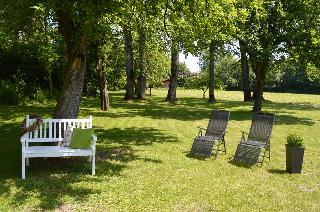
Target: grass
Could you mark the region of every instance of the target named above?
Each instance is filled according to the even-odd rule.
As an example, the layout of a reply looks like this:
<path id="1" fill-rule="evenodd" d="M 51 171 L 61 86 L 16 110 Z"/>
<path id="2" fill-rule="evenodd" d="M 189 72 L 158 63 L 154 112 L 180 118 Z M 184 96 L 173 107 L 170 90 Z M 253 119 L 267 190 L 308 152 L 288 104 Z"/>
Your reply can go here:
<path id="1" fill-rule="evenodd" d="M 31 159 L 27 172 L 27 181 L 20 180 L 20 169 L 21 149 L 19 139 L 20 134 L 19 127 L 25 113 L 37 112 L 49 118 L 53 113 L 54 103 L 34 104 L 12 107 L 0 105 L 0 211 L 41 210 L 72 211 L 196 211 L 211 211 L 215 210 L 232 211 L 320 211 L 320 146 L 319 142 L 320 110 L 320 99 L 318 95 L 270 93 L 263 94 L 267 100 L 263 105 L 263 111 L 275 113 L 276 119 L 271 142 L 271 162 L 265 162 L 263 166 L 241 167 L 230 162 L 241 135 L 240 130 L 250 130 L 252 103 L 242 103 L 242 92 L 218 91 L 215 96 L 219 101 L 211 105 L 201 98 L 201 91 L 178 90 L 179 101 L 173 104 L 164 102 L 166 90 L 154 90 L 152 97 L 148 97 L 146 102 L 122 102 L 123 92 L 111 92 L 111 109 L 107 112 L 100 111 L 98 99 L 83 98 L 79 116 L 83 117 L 92 114 L 96 133 L 98 137 L 97 152 L 97 165 L 96 176 L 90 176 L 90 164 L 84 159 L 67 158 Z M 197 133 L 197 126 L 206 127 L 211 109 L 224 109 L 232 111 L 226 137 L 227 155 L 220 154 L 217 160 L 211 159 L 202 160 L 188 157 L 193 139 Z M 286 136 L 292 132 L 300 133 L 305 139 L 306 149 L 302 174 L 286 174 L 285 169 L 285 148 Z"/>

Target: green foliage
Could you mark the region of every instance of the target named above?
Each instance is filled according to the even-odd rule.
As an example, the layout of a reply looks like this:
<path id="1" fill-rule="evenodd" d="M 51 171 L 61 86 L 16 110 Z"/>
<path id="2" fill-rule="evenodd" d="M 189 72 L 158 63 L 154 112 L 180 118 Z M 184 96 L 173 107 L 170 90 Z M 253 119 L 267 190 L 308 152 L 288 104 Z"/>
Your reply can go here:
<path id="1" fill-rule="evenodd" d="M 149 40 L 147 43 L 146 59 L 147 71 L 147 87 L 158 87 L 162 86 L 162 81 L 168 77 L 170 72 L 170 57 L 166 51 L 158 46 L 154 41 L 155 40 Z"/>
<path id="2" fill-rule="evenodd" d="M 21 98 L 18 91 L 17 87 L 12 83 L 9 81 L 0 81 L 0 104 L 14 105 L 18 105 L 21 100 Z"/>
<path id="3" fill-rule="evenodd" d="M 304 140 L 302 136 L 298 134 L 292 133 L 293 134 L 289 134 L 287 137 L 287 143 L 289 146 L 300 147 L 303 145 L 303 140 Z"/>
<path id="4" fill-rule="evenodd" d="M 320 68 L 317 68 L 314 64 L 308 63 L 306 67 L 306 73 L 308 77 L 308 80 L 312 81 L 310 82 L 320 83 Z"/>
<path id="5" fill-rule="evenodd" d="M 279 60 L 272 63 L 270 67 L 270 70 L 266 78 L 266 90 L 289 91 L 293 91 L 298 92 L 298 91 L 319 93 L 320 87 L 318 76 L 319 69 L 312 65 L 308 63 L 303 63 L 295 58 L 288 57 L 290 58 L 283 58 Z"/>
<path id="6" fill-rule="evenodd" d="M 48 98 L 48 94 L 43 90 L 42 89 L 38 89 L 36 92 L 34 97 L 37 101 L 41 103 L 45 102 Z"/>
<path id="7" fill-rule="evenodd" d="M 239 89 L 240 91 L 242 84 L 242 79 L 240 63 L 239 59 L 237 59 L 234 55 L 230 54 L 226 54 L 226 55 L 220 58 L 219 59 L 216 64 L 215 78 L 217 82 L 217 83 L 221 83 L 226 89 L 232 90 Z"/>

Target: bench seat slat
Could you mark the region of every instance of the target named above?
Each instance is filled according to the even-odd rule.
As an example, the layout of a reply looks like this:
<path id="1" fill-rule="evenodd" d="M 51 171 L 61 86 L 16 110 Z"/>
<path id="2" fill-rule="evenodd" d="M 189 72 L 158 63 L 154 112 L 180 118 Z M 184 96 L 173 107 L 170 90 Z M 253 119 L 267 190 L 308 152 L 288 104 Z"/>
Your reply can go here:
<path id="1" fill-rule="evenodd" d="M 25 153 L 26 157 L 30 158 L 35 157 L 53 157 L 72 156 L 89 156 L 93 154 L 93 152 L 92 148 L 84 149 L 73 149 L 68 147 L 52 146 L 30 146 L 25 149 Z"/>

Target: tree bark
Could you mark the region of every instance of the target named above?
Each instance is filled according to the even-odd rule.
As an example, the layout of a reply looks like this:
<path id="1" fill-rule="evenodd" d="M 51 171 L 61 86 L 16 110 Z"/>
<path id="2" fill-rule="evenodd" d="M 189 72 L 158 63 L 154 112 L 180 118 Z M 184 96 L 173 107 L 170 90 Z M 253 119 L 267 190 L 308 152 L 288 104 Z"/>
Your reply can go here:
<path id="1" fill-rule="evenodd" d="M 51 70 L 46 71 L 48 72 L 48 78 L 49 92 L 50 97 L 52 97 L 53 93 L 53 87 L 52 78 L 52 74 Z"/>
<path id="2" fill-rule="evenodd" d="M 98 73 L 99 77 L 99 82 L 100 98 L 100 102 L 101 110 L 106 111 L 108 110 L 109 106 L 109 102 L 108 89 L 106 76 L 105 69 L 103 62 L 103 57 L 101 51 L 101 46 L 98 44 L 96 44 L 94 48 L 95 52 L 95 57 L 96 73 Z"/>
<path id="3" fill-rule="evenodd" d="M 266 63 L 265 63 L 261 61 L 257 61 L 255 64 L 254 73 L 255 71 L 256 78 L 256 82 L 254 99 L 254 103 L 253 112 L 261 112 L 262 106 L 263 91 L 265 82 L 266 70 Z"/>
<path id="4" fill-rule="evenodd" d="M 209 75 L 210 79 L 209 92 L 209 97 L 208 102 L 214 102 L 216 101 L 214 93 L 214 80 L 215 64 L 215 45 L 213 41 L 211 41 L 209 47 Z"/>
<path id="5" fill-rule="evenodd" d="M 124 98 L 124 100 L 133 100 L 134 98 L 134 76 L 133 72 L 134 68 L 134 59 L 133 55 L 132 38 L 131 30 L 126 27 L 123 28 L 124 34 L 124 40 L 126 56 L 126 92 Z"/>
<path id="6" fill-rule="evenodd" d="M 171 68 L 170 83 L 167 96 L 166 99 L 166 101 L 177 101 L 176 94 L 177 83 L 179 70 L 179 44 L 174 41 L 172 41 L 171 52 Z"/>
<path id="7" fill-rule="evenodd" d="M 86 65 L 86 58 L 85 54 L 87 43 L 85 36 L 81 34 L 74 23 L 70 13 L 68 13 L 66 9 L 62 7 L 59 7 L 56 12 L 58 17 L 59 27 L 59 31 L 63 36 L 66 43 L 67 49 L 67 61 L 65 66 L 64 75 L 65 75 L 59 99 L 57 103 L 53 117 L 56 118 L 77 118 L 78 113 L 79 109 L 84 80 Z"/>
<path id="8" fill-rule="evenodd" d="M 137 99 L 141 100 L 145 100 L 146 92 L 146 60 L 145 56 L 146 44 L 146 36 L 143 28 L 140 27 L 139 32 L 138 30 L 139 36 L 138 44 L 139 46 L 139 72 L 140 70 L 139 90 L 137 94 Z"/>
<path id="9" fill-rule="evenodd" d="M 101 74 L 100 85 L 100 98 L 101 106 L 101 110 L 106 111 L 109 109 L 110 105 L 108 93 L 108 89 L 106 77 L 105 78 L 104 72 L 102 76 Z"/>
<path id="10" fill-rule="evenodd" d="M 241 40 L 239 40 L 240 52 L 241 56 L 241 60 L 242 78 L 242 85 L 244 97 L 244 102 L 251 101 L 250 80 L 249 82 L 249 68 L 247 56 L 247 44 L 245 41 Z"/>

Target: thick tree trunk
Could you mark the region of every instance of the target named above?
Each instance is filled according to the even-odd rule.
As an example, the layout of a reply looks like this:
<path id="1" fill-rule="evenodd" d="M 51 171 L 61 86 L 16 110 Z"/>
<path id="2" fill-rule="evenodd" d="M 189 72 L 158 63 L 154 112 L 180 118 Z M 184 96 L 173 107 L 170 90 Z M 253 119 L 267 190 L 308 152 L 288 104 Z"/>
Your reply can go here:
<path id="1" fill-rule="evenodd" d="M 214 80 L 215 58 L 215 46 L 213 41 L 211 41 L 209 48 L 209 75 L 210 79 L 209 92 L 209 97 L 208 102 L 214 102 L 216 101 L 214 93 Z"/>
<path id="2" fill-rule="evenodd" d="M 257 88 L 256 90 L 257 84 L 255 79 L 255 82 L 254 87 L 252 92 L 251 101 L 255 101 L 257 94 Z M 252 64 L 252 66 L 251 66 L 253 71 L 255 74 L 256 77 L 256 64 Z M 261 99 L 264 100 L 263 93 L 263 89 L 262 92 L 261 97 L 262 95 Z"/>
<path id="3" fill-rule="evenodd" d="M 146 36 L 143 28 L 140 28 L 139 31 L 139 38 L 138 42 L 139 48 L 139 72 L 140 70 L 139 90 L 137 94 L 137 99 L 141 100 L 145 100 L 146 92 L 146 60 L 145 56 L 146 44 Z"/>
<path id="4" fill-rule="evenodd" d="M 179 70 L 179 47 L 177 42 L 176 44 L 173 40 L 171 48 L 171 70 L 170 83 L 167 96 L 166 101 L 177 101 L 176 94 L 177 83 Z"/>
<path id="5" fill-rule="evenodd" d="M 241 57 L 241 62 L 242 76 L 242 80 L 243 84 L 242 85 L 244 97 L 244 102 L 251 101 L 250 80 L 249 82 L 249 68 L 247 56 L 247 45 L 245 41 L 241 40 L 239 40 L 240 51 Z"/>
<path id="6" fill-rule="evenodd" d="M 77 30 L 70 13 L 66 9 L 61 7 L 57 11 L 58 20 L 59 24 L 59 30 L 63 36 L 67 46 L 67 62 L 65 67 L 64 74 L 65 75 L 59 99 L 57 103 L 53 117 L 56 118 L 77 118 L 78 113 L 80 104 L 81 97 L 84 81 L 85 72 L 86 68 L 86 59 L 85 54 L 87 43 L 85 37 Z"/>
<path id="7" fill-rule="evenodd" d="M 59 99 L 56 106 L 53 118 L 76 118 L 79 110 L 80 102 L 83 86 L 84 81 L 85 71 L 86 62 L 84 50 L 75 50 L 75 52 L 71 54 L 68 54 L 68 60 L 65 71 L 65 77 Z"/>
<path id="8" fill-rule="evenodd" d="M 262 98 L 264 86 L 266 73 L 266 63 L 265 63 L 261 61 L 257 61 L 255 64 L 254 73 L 255 71 L 256 78 L 256 82 L 254 99 L 254 103 L 253 112 L 260 112 L 262 108 Z"/>
<path id="9" fill-rule="evenodd" d="M 132 41 L 132 37 L 131 30 L 125 27 L 123 28 L 124 34 L 124 40 L 126 55 L 126 92 L 124 98 L 124 100 L 133 100 L 134 98 L 134 76 L 133 72 L 134 62 L 133 52 Z"/>

